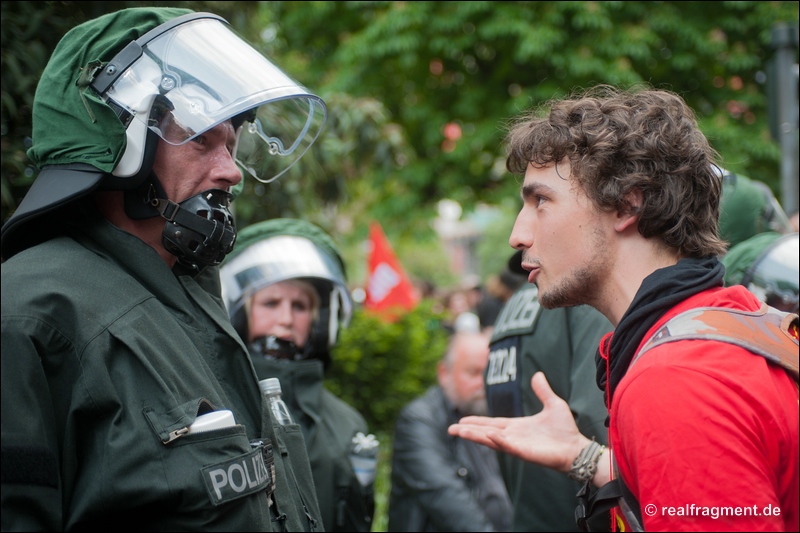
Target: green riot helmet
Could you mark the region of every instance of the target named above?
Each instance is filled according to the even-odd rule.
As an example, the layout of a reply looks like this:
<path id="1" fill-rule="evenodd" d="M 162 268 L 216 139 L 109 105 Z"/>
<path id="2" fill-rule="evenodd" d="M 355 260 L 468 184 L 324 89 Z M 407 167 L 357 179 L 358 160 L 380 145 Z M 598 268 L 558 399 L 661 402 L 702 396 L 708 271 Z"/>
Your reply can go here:
<path id="1" fill-rule="evenodd" d="M 725 281 L 727 285 L 743 285 L 767 304 L 784 311 L 798 312 L 798 302 L 800 267 L 800 257 L 799 252 L 800 240 L 798 233 L 782 234 L 771 232 L 765 232 L 746 240 L 731 248 L 722 261 L 726 268 Z"/>
<path id="2" fill-rule="evenodd" d="M 274 283 L 290 280 L 302 280 L 311 283 L 317 291 L 320 301 L 320 309 L 305 347 L 293 358 L 304 358 L 311 357 L 323 360 L 326 365 L 330 363 L 330 348 L 335 344 L 340 327 L 347 327 L 352 316 L 353 302 L 347 286 L 345 266 L 333 241 L 323 230 L 311 223 L 296 219 L 272 219 L 246 227 L 241 231 L 233 252 L 227 257 L 220 269 L 220 276 L 223 299 L 234 327 L 247 344 L 249 338 L 247 304 L 258 290 Z"/>
<path id="3" fill-rule="evenodd" d="M 792 228 L 788 217 L 773 193 L 765 183 L 722 169 L 723 185 L 723 190 L 720 202 L 719 235 L 731 247 L 759 233 L 770 231 L 781 233 L 791 232 Z"/>
<path id="4" fill-rule="evenodd" d="M 227 22 L 216 15 L 164 7 L 122 9 L 76 26 L 59 42 L 41 78 L 34 100 L 32 145 L 27 155 L 42 170 L 18 209 L 2 228 L 2 255 L 6 259 L 29 244 L 23 226 L 96 190 L 125 190 L 125 210 L 132 219 L 148 218 L 188 207 L 166 204 L 165 194 L 151 168 L 159 139 L 174 145 L 184 144 L 223 122 L 231 120 L 238 133 L 234 157 L 245 175 L 267 182 L 285 173 L 317 138 L 327 115 L 323 101 L 289 78 L 285 73 L 236 35 Z M 188 232 L 199 232 L 199 238 L 230 246 L 236 232 L 226 221 L 232 218 L 221 212 Z M 191 216 L 220 211 L 217 207 L 184 213 Z M 220 191 L 214 202 L 223 205 L 227 200 Z M 212 250 L 207 257 L 220 257 Z"/>

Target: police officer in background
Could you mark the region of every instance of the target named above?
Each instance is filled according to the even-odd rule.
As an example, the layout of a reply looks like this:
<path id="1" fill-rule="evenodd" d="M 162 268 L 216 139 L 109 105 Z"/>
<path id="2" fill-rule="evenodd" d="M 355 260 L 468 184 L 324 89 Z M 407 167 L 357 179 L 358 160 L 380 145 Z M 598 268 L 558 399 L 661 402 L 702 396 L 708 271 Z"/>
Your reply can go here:
<path id="1" fill-rule="evenodd" d="M 490 353 L 485 375 L 485 384 L 490 417 L 515 417 L 533 415 L 542 410 L 542 404 L 532 391 L 530 385 L 533 374 L 542 370 L 556 393 L 566 400 L 583 434 L 594 438 L 598 443 L 607 444 L 606 411 L 602 394 L 596 383 L 595 350 L 602 336 L 613 329 L 611 323 L 595 309 L 587 306 L 547 309 L 541 307 L 538 300 L 538 287 L 525 282 L 503 306 L 495 323 L 490 343 Z M 514 506 L 513 531 L 577 531 L 574 514 L 581 483 L 566 474 L 500 453 L 500 468 Z M 528 274 L 521 266 L 521 252 L 517 251 L 508 261 L 509 271 L 519 274 Z M 597 528 L 608 528 L 608 523 L 600 523 Z"/>
<path id="2" fill-rule="evenodd" d="M 237 233 L 230 211 L 231 189 L 242 181 L 241 168 L 262 181 L 277 177 L 315 141 L 325 117 L 325 103 L 292 80 L 233 32 L 228 23 L 216 15 L 175 8 L 147 7 L 117 11 L 76 26 L 60 41 L 43 73 L 34 98 L 32 146 L 27 154 L 41 171 L 22 203 L 2 228 L 2 531 L 103 529 L 117 525 L 132 530 L 310 531 L 323 529 L 303 439 L 274 424 L 245 347 L 231 325 L 221 299 L 217 266 L 232 248 Z"/>
<path id="3" fill-rule="evenodd" d="M 743 241 L 732 247 L 722 259 L 726 269 L 724 281 L 727 286 L 743 285 L 765 303 L 782 311 L 798 313 L 798 296 L 800 292 L 798 281 L 800 277 L 800 259 L 798 255 L 799 236 L 797 232 L 782 234 L 775 232 L 764 232 Z"/>
<path id="4" fill-rule="evenodd" d="M 725 268 L 724 282 L 726 286 L 743 285 L 765 303 L 783 311 L 798 312 L 798 234 L 776 197 L 765 183 L 722 169 L 723 187 L 720 205 L 719 228 L 721 238 L 728 242 L 728 251 L 720 258 Z"/>
<path id="5" fill-rule="evenodd" d="M 300 426 L 307 447 L 325 531 L 369 531 L 374 511 L 374 478 L 378 442 L 368 433 L 366 421 L 360 413 L 324 387 L 324 371 L 331 363 L 331 350 L 335 344 L 340 327 L 348 324 L 352 315 L 353 303 L 347 287 L 344 263 L 334 242 L 322 229 L 306 221 L 294 219 L 273 219 L 251 225 L 241 231 L 235 248 L 220 268 L 223 298 L 235 328 L 248 345 L 251 358 L 259 379 L 277 377 L 281 383 L 282 395 L 296 423 Z M 363 462 L 371 462 L 370 472 L 362 471 Z"/>
<path id="6" fill-rule="evenodd" d="M 719 229 L 720 237 L 727 242 L 730 248 L 755 235 L 765 232 L 790 233 L 794 231 L 788 216 L 770 189 L 764 182 L 753 179 L 741 174 L 722 169 L 723 189 L 720 201 Z"/>

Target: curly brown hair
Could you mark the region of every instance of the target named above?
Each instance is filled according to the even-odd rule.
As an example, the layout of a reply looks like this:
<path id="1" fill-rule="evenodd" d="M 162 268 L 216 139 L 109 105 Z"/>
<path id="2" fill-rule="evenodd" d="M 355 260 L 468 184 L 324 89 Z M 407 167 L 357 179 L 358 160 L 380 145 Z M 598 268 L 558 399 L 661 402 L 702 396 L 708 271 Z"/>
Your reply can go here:
<path id="1" fill-rule="evenodd" d="M 678 95 L 668 91 L 639 86 L 625 90 L 601 84 L 563 100 L 553 100 L 512 121 L 506 137 L 507 154 L 506 167 L 511 173 L 523 175 L 530 163 L 537 168 L 569 161 L 572 178 L 599 210 L 633 213 L 639 215 L 638 230 L 645 238 L 656 237 L 685 257 L 701 257 L 724 254 L 726 248 L 718 233 L 719 204 L 722 191 L 722 177 L 718 162 L 719 156 L 699 129 L 694 113 Z M 626 201 L 626 194 L 640 190 L 644 201 L 637 208 Z"/>

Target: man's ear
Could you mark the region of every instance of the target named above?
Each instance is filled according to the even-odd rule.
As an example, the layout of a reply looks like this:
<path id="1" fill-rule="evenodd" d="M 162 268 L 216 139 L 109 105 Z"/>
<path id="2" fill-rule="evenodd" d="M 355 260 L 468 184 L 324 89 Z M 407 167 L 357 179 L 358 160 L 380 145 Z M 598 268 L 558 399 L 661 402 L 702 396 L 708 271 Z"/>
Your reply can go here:
<path id="1" fill-rule="evenodd" d="M 626 230 L 630 227 L 636 227 L 639 220 L 639 212 L 643 202 L 643 195 L 641 190 L 637 188 L 628 193 L 624 197 L 624 207 L 618 211 L 614 228 L 618 232 L 622 232 Z"/>
<path id="2" fill-rule="evenodd" d="M 445 363 L 443 361 L 439 361 L 436 368 L 437 370 L 437 378 L 440 385 L 444 386 L 448 376 L 448 370 Z"/>

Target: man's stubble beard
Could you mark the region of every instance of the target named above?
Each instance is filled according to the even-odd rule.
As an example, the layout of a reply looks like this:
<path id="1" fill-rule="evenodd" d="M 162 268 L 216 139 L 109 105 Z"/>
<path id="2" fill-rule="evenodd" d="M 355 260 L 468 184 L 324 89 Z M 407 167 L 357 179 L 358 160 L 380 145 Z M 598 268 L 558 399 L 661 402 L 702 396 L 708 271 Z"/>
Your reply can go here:
<path id="1" fill-rule="evenodd" d="M 440 384 L 446 397 L 462 416 L 488 416 L 488 403 L 484 392 L 478 391 L 468 398 L 465 399 L 459 398 L 454 386 L 451 382 Z"/>
<path id="2" fill-rule="evenodd" d="M 594 302 L 595 291 L 602 286 L 602 281 L 607 275 L 608 254 L 604 252 L 606 248 L 606 242 L 599 230 L 594 230 L 592 242 L 595 251 L 591 258 L 584 264 L 577 267 L 573 270 L 554 287 L 548 290 L 543 290 L 537 285 L 539 292 L 538 296 L 541 306 L 548 309 L 572 307 Z"/>
<path id="3" fill-rule="evenodd" d="M 461 405 L 457 406 L 460 413 L 466 416 L 488 416 L 488 404 L 484 395 L 478 398 L 474 397 L 462 403 Z"/>

